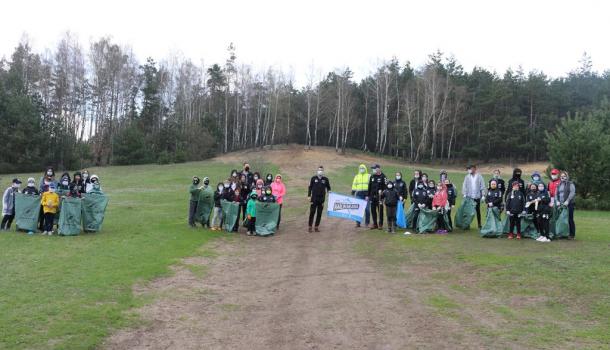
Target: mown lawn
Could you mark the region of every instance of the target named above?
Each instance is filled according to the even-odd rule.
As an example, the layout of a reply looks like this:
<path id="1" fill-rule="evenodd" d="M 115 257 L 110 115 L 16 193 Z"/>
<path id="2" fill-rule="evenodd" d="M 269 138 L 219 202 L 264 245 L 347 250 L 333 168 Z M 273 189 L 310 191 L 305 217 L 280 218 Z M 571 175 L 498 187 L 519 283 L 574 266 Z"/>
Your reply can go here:
<path id="1" fill-rule="evenodd" d="M 188 189 L 193 175 L 210 177 L 213 188 L 235 168 L 239 169 L 239 164 L 223 164 L 215 162 L 199 162 L 167 166 L 151 165 L 90 169 L 100 176 L 103 188 L 110 200 L 102 232 L 71 237 L 46 237 L 13 232 L 0 232 L 0 340 L 0 349 L 92 348 L 99 344 L 112 330 L 138 322 L 128 311 L 147 301 L 131 293 L 133 285 L 168 273 L 168 267 L 183 257 L 207 253 L 200 248 L 209 240 L 225 234 L 200 229 L 190 229 L 187 224 L 188 202 Z M 14 175 L 3 175 L 1 183 L 4 190 Z M 40 174 L 18 174 L 23 181 L 32 175 L 38 182 Z"/>

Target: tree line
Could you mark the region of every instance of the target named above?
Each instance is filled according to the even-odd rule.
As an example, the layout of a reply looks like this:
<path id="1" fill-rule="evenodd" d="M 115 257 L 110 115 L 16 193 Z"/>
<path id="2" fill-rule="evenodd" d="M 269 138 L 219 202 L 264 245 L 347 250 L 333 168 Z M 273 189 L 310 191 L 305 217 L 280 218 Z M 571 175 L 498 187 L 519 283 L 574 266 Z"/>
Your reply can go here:
<path id="1" fill-rule="evenodd" d="M 379 64 L 369 75 L 356 82 L 349 67 L 322 74 L 311 68 L 303 87 L 296 87 L 292 73 L 272 67 L 259 71 L 238 61 L 235 46 L 229 44 L 225 62 L 207 65 L 181 57 L 171 57 L 157 62 L 151 58 L 140 62 L 129 47 L 121 46 L 104 36 L 85 49 L 71 33 L 65 33 L 54 49 L 36 53 L 24 39 L 9 58 L 0 60 L 0 138 L 5 146 L 0 156 L 1 172 L 38 170 L 47 165 L 74 169 L 94 165 L 180 162 L 205 159 L 219 153 L 283 143 L 332 146 L 338 151 L 353 148 L 397 157 L 414 162 L 451 162 L 467 160 L 493 160 L 530 161 L 548 159 L 546 135 L 571 114 L 587 114 L 602 107 L 610 94 L 610 70 L 601 74 L 593 71 L 590 57 L 585 54 L 575 70 L 562 77 L 552 78 L 539 71 L 508 70 L 502 74 L 478 67 L 467 72 L 454 57 L 435 51 L 420 68 L 393 58 Z"/>

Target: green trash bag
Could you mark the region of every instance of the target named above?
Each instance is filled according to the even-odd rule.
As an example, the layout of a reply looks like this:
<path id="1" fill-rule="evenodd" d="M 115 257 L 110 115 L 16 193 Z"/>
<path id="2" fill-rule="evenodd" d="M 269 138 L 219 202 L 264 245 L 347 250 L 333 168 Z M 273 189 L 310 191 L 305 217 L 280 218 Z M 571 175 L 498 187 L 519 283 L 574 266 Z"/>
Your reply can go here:
<path id="1" fill-rule="evenodd" d="M 556 237 L 556 225 L 557 219 L 559 215 L 559 211 L 557 207 L 558 206 L 555 206 L 551 207 L 551 216 L 549 222 L 549 236 L 551 239 L 555 237 Z"/>
<path id="2" fill-rule="evenodd" d="M 58 228 L 58 233 L 65 236 L 78 235 L 81 230 L 81 220 L 82 206 L 81 199 L 79 198 L 66 197 L 61 200 L 62 204 L 62 208 L 59 219 Z"/>
<path id="3" fill-rule="evenodd" d="M 507 234 L 509 233 L 510 225 L 509 217 L 510 216 L 506 215 L 504 220 L 502 222 L 502 229 L 503 233 Z"/>
<path id="4" fill-rule="evenodd" d="M 456 227 L 464 230 L 468 230 L 475 216 L 476 212 L 476 204 L 473 198 L 466 197 L 463 201 L 460 207 L 458 208 L 455 219 L 455 225 Z"/>
<path id="5" fill-rule="evenodd" d="M 280 206 L 276 203 L 272 203 L 256 202 L 256 215 L 255 228 L 256 234 L 262 236 L 271 235 L 275 233 L 276 231 L 279 214 Z"/>
<path id="6" fill-rule="evenodd" d="M 84 232 L 97 232 L 101 230 L 108 202 L 108 198 L 100 191 L 92 191 L 82 195 L 82 224 Z"/>
<path id="7" fill-rule="evenodd" d="M 558 209 L 558 213 L 556 221 L 554 226 L 555 232 L 553 238 L 565 238 L 569 237 L 569 209 L 563 206 Z"/>
<path id="8" fill-rule="evenodd" d="M 521 232 L 522 237 L 527 238 L 537 239 L 539 237 L 539 233 L 535 227 L 533 219 L 533 214 L 520 214 Z M 504 233 L 509 233 L 510 226 L 509 218 L 508 214 L 503 222 L 503 229 Z M 513 234 L 517 234 L 517 232 L 513 232 Z"/>
<path id="9" fill-rule="evenodd" d="M 240 206 L 238 202 L 232 202 L 225 200 L 221 200 L 221 204 L 223 217 L 223 229 L 227 232 L 232 232 L 233 229 L 237 221 L 239 214 Z"/>
<path id="10" fill-rule="evenodd" d="M 488 208 L 487 211 L 486 221 L 480 231 L 480 237 L 493 238 L 501 237 L 505 231 L 503 225 L 499 209 L 496 207 Z"/>
<path id="11" fill-rule="evenodd" d="M 41 196 L 37 195 L 27 195 L 29 194 L 15 193 L 15 221 L 17 230 L 31 231 L 34 232 L 37 230 L 41 203 Z"/>
<path id="12" fill-rule="evenodd" d="M 412 227 L 415 213 L 415 204 L 411 204 L 405 214 L 405 220 L 407 224 L 408 227 Z"/>
<path id="13" fill-rule="evenodd" d="M 210 186 L 206 188 L 201 190 L 199 194 L 198 204 L 196 214 L 196 221 L 204 225 L 209 226 L 209 218 L 212 210 L 214 206 L 214 193 Z"/>
<path id="14" fill-rule="evenodd" d="M 421 209 L 418 216 L 417 223 L 417 233 L 435 232 L 437 228 L 437 219 L 439 214 L 437 211 L 429 209 Z"/>

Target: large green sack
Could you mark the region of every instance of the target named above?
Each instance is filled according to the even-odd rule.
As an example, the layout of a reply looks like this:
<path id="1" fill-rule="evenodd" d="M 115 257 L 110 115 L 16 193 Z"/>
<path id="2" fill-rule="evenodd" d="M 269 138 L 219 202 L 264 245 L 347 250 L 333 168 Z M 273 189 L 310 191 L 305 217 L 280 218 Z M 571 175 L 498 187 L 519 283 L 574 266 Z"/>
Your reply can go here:
<path id="1" fill-rule="evenodd" d="M 91 191 L 91 192 L 84 194 L 82 200 L 82 224 L 84 232 L 97 232 L 101 230 L 105 215 L 105 211 L 108 203 L 108 198 L 100 191 Z"/>
<path id="2" fill-rule="evenodd" d="M 535 219 L 533 214 L 526 214 L 521 216 L 521 233 L 522 237 L 527 238 L 537 239 L 539 236 L 538 230 L 536 228 L 534 221 Z"/>
<path id="3" fill-rule="evenodd" d="M 232 232 L 233 229 L 237 221 L 239 214 L 240 206 L 238 202 L 232 202 L 225 200 L 221 200 L 221 204 L 223 216 L 223 229 L 228 232 Z"/>
<path id="4" fill-rule="evenodd" d="M 421 209 L 418 216 L 417 223 L 417 233 L 434 232 L 437 228 L 437 224 L 438 212 L 434 210 L 428 209 Z"/>
<path id="5" fill-rule="evenodd" d="M 555 224 L 555 232 L 553 238 L 565 238 L 569 237 L 569 209 L 563 206 L 558 209 L 558 213 L 557 218 Z"/>
<path id="6" fill-rule="evenodd" d="M 255 230 L 257 235 L 264 236 L 274 234 L 276 231 L 279 214 L 280 206 L 276 203 L 272 203 L 256 202 L 256 213 Z"/>
<path id="7" fill-rule="evenodd" d="M 458 208 L 455 219 L 455 227 L 465 230 L 469 229 L 472 222 L 476 213 L 476 204 L 473 198 L 465 197 L 460 207 Z"/>
<path id="8" fill-rule="evenodd" d="M 495 207 L 491 208 L 488 208 L 487 211 L 486 221 L 480 231 L 480 237 L 493 238 L 501 237 L 504 232 L 505 232 L 503 226 L 499 209 Z"/>
<path id="9" fill-rule="evenodd" d="M 65 197 L 61 200 L 62 204 L 62 208 L 59 219 L 58 228 L 58 233 L 65 236 L 78 235 L 81 230 L 81 222 L 82 204 L 80 198 Z"/>
<path id="10" fill-rule="evenodd" d="M 549 222 L 549 234 L 550 238 L 552 238 L 556 237 L 556 225 L 557 219 L 559 215 L 559 211 L 557 206 L 553 206 L 552 208 L 551 206 L 551 216 Z"/>
<path id="11" fill-rule="evenodd" d="M 36 231 L 38 224 L 41 201 L 41 197 L 38 195 L 31 195 L 19 193 L 15 193 L 15 221 L 17 230 Z"/>
<path id="12" fill-rule="evenodd" d="M 415 213 L 415 204 L 411 204 L 405 214 L 405 220 L 408 226 L 412 226 L 413 224 L 414 217 Z"/>
<path id="13" fill-rule="evenodd" d="M 209 218 L 212 210 L 214 206 L 214 193 L 210 186 L 206 188 L 201 190 L 199 194 L 199 198 L 198 203 L 196 214 L 196 221 L 204 225 L 209 225 Z"/>

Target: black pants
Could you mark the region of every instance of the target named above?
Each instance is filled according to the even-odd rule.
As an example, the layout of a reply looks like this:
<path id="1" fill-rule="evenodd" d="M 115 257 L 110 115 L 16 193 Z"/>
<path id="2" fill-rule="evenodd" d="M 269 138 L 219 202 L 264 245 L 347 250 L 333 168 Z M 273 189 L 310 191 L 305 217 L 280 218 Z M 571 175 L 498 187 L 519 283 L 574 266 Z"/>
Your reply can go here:
<path id="1" fill-rule="evenodd" d="M 1 224 L 0 229 L 7 230 L 11 229 L 10 228 L 15 215 L 14 214 L 7 214 L 3 216 Z"/>
<path id="2" fill-rule="evenodd" d="M 246 205 L 244 204 L 240 204 L 240 208 L 238 212 L 237 220 L 233 228 L 233 232 L 237 232 L 239 228 L 239 224 L 241 219 L 245 220 L 246 216 Z M 248 229 L 248 227 L 245 228 Z"/>
<path id="3" fill-rule="evenodd" d="M 416 205 L 414 209 L 414 213 L 412 223 L 412 227 L 415 231 L 417 228 L 417 222 L 420 211 L 420 208 Z"/>
<path id="4" fill-rule="evenodd" d="M 443 218 L 444 215 L 440 213 L 439 213 L 437 217 L 437 226 L 438 230 L 447 230 L 450 228 L 446 227 L 445 221 Z"/>
<path id="5" fill-rule="evenodd" d="M 549 238 L 549 224 L 550 220 L 548 214 L 540 214 L 537 219 L 537 224 L 540 235 Z"/>
<path id="6" fill-rule="evenodd" d="M 380 205 L 380 203 L 378 199 L 372 199 L 371 202 L 370 208 L 371 214 L 372 215 L 373 225 L 381 227 L 383 226 L 383 218 L 384 212 L 383 205 Z"/>
<path id="7" fill-rule="evenodd" d="M 475 210 L 476 208 L 476 212 L 478 227 L 481 228 L 481 213 L 480 206 L 481 200 L 480 198 L 478 199 L 474 199 L 474 200 L 476 204 Z"/>
<path id="8" fill-rule="evenodd" d="M 255 232 L 255 229 L 256 217 L 252 217 L 249 221 L 249 226 L 248 224 L 247 230 L 250 232 Z"/>
<path id="9" fill-rule="evenodd" d="M 190 201 L 189 210 L 188 224 L 191 226 L 195 226 L 195 218 L 198 205 L 198 201 Z"/>
<path id="10" fill-rule="evenodd" d="M 451 228 L 453 228 L 453 226 L 451 214 L 451 209 L 448 209 L 447 212 L 448 222 Z M 449 230 L 449 228 L 447 228 L 445 229 Z"/>
<path id="11" fill-rule="evenodd" d="M 386 205 L 386 211 L 388 226 L 389 229 L 394 229 L 396 226 L 396 216 L 397 208 L 396 206 L 392 206 Z"/>
<path id="12" fill-rule="evenodd" d="M 277 228 L 279 229 L 280 224 L 281 220 L 282 204 L 279 204 L 279 212 L 278 217 Z"/>
<path id="13" fill-rule="evenodd" d="M 310 206 L 310 210 L 309 219 L 308 223 L 310 228 L 312 226 L 314 219 L 314 214 L 315 216 L 315 227 L 318 227 L 320 223 L 323 209 L 323 202 L 312 202 Z"/>
<path id="14" fill-rule="evenodd" d="M 44 231 L 52 231 L 53 229 L 54 220 L 55 216 L 55 213 L 45 213 L 43 217 L 44 221 L 44 228 L 43 226 Z"/>
<path id="15" fill-rule="evenodd" d="M 569 215 L 569 232 L 570 232 L 569 236 L 573 238 L 575 237 L 575 229 L 574 214 L 574 210 L 575 208 L 574 203 L 572 203 L 568 205 Z"/>
<path id="16" fill-rule="evenodd" d="M 517 233 L 520 234 L 521 232 L 521 222 L 520 218 L 517 214 L 513 214 L 513 215 L 509 217 L 510 226 L 509 231 L 510 234 L 514 233 L 514 229 L 516 225 Z"/>
<path id="17" fill-rule="evenodd" d="M 39 231 L 44 231 L 44 214 L 43 207 L 41 204 L 39 211 L 39 221 L 38 225 Z"/>

